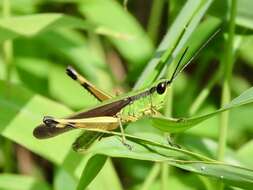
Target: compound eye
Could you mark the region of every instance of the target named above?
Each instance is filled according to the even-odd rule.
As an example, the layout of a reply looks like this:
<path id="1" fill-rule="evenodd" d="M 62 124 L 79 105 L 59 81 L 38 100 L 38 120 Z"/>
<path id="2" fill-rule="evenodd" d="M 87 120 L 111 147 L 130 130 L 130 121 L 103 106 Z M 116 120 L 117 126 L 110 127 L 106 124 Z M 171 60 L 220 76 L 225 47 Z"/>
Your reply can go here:
<path id="1" fill-rule="evenodd" d="M 165 92 L 167 84 L 166 86 L 166 82 L 162 82 L 158 84 L 156 90 L 158 94 L 163 94 Z"/>

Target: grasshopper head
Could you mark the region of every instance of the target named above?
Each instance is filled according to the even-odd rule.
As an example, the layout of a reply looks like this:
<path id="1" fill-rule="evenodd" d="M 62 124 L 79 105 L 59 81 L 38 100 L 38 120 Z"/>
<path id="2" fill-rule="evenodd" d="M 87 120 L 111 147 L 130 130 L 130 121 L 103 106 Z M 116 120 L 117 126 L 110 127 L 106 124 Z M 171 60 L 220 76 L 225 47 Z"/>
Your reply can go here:
<path id="1" fill-rule="evenodd" d="M 165 79 L 161 79 L 163 80 L 160 80 L 154 84 L 154 86 L 149 90 L 153 91 L 151 92 L 152 96 L 152 102 L 156 108 L 157 106 L 158 110 L 162 105 L 164 103 L 165 95 L 166 97 L 166 92 L 168 88 L 170 83 Z"/>

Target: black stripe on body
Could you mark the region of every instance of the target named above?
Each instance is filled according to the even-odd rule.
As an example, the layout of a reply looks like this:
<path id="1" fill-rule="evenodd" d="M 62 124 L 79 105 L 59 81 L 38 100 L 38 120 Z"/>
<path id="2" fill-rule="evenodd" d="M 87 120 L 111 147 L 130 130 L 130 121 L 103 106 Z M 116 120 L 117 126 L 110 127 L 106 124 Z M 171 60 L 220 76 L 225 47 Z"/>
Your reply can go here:
<path id="1" fill-rule="evenodd" d="M 141 98 L 148 96 L 152 94 L 156 91 L 156 87 L 153 87 L 149 89 L 136 95 L 129 97 L 131 100 L 133 102 L 140 99 Z"/>

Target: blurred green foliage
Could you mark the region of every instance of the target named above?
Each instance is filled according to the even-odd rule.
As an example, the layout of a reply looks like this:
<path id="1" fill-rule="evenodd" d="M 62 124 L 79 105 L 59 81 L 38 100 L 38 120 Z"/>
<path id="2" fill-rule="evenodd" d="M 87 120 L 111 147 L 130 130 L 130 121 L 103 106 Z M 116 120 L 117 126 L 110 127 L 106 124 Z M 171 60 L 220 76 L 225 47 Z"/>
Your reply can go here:
<path id="1" fill-rule="evenodd" d="M 0 189 L 12 190 L 51 189 L 82 189 L 87 186 L 91 189 L 194 189 L 216 189 L 218 180 L 224 182 L 226 189 L 235 189 L 235 186 L 246 189 L 253 189 L 253 167 L 252 163 L 253 147 L 253 124 L 251 118 L 253 111 L 252 77 L 253 49 L 252 31 L 253 27 L 253 0 L 240 0 L 237 4 L 235 39 L 232 47 L 234 67 L 229 85 L 233 101 L 224 108 L 228 109 L 245 104 L 247 105 L 229 111 L 229 117 L 227 143 L 224 160 L 226 164 L 216 163 L 218 144 L 220 115 L 217 110 L 221 107 L 221 88 L 225 71 L 223 66 L 229 26 L 232 0 L 179 0 L 128 1 L 126 10 L 123 5 L 123 1 L 109 0 L 0 0 L 1 15 L 0 22 L 0 41 L 2 45 L 0 61 L 0 169 Z M 97 100 L 67 76 L 64 71 L 67 65 L 72 65 L 96 86 L 113 95 L 120 91 L 126 92 L 148 86 L 160 77 L 168 77 L 186 47 L 190 47 L 183 64 L 194 58 L 193 62 L 178 78 L 173 84 L 172 103 L 165 106 L 172 111 L 173 118 L 148 118 L 126 126 L 127 139 L 134 148 L 131 152 L 121 144 L 118 132 L 97 142 L 86 152 L 82 153 L 73 152 L 71 146 L 81 131 L 76 130 L 47 140 L 39 140 L 33 137 L 32 132 L 45 115 L 64 117 L 75 111 L 88 108 L 98 104 Z M 170 147 L 166 141 L 164 131 L 175 132 L 175 127 L 183 127 L 184 131 L 179 128 L 173 140 L 183 148 Z M 219 34 L 195 57 L 196 53 L 215 31 L 220 30 Z M 161 162 L 165 162 L 170 166 L 167 174 Z M 168 188 L 164 186 L 167 180 Z"/>

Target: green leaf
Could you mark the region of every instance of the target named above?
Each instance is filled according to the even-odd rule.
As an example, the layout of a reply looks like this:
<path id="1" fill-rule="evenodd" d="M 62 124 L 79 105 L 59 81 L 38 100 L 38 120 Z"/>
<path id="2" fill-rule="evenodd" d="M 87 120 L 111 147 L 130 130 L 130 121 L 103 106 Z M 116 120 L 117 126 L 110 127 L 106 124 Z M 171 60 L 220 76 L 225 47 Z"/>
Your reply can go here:
<path id="1" fill-rule="evenodd" d="M 253 1 L 249 0 L 240 0 L 240 3 L 238 3 L 237 14 L 236 20 L 236 24 L 250 29 L 252 30 L 253 28 L 253 14 L 252 9 L 253 5 Z"/>
<path id="2" fill-rule="evenodd" d="M 194 174 L 192 175 L 187 172 L 186 173 L 179 171 L 181 173 L 175 173 L 174 169 L 173 171 L 173 175 L 169 175 L 168 177 L 169 183 L 169 188 L 172 189 L 178 190 L 181 189 L 191 190 L 202 189 L 206 189 L 205 187 L 199 178 L 195 175 Z M 150 184 L 149 188 L 143 188 L 143 185 L 142 188 L 143 190 L 145 189 L 160 190 L 161 188 L 161 182 L 159 178 L 151 184 Z M 134 190 L 138 190 L 141 189 L 140 185 L 137 185 L 134 189 Z"/>
<path id="3" fill-rule="evenodd" d="M 33 137 L 33 129 L 42 122 L 43 116 L 48 115 L 59 117 L 72 113 L 71 110 L 64 106 L 50 100 L 39 95 L 34 94 L 19 85 L 13 85 L 9 84 L 8 89 L 4 82 L 0 82 L 0 105 L 1 109 L 0 120 L 1 120 L 0 127 L 0 134 L 5 137 L 23 146 L 49 160 L 57 165 L 61 165 L 65 169 L 73 176 L 77 177 L 81 174 L 81 170 L 86 162 L 86 158 L 72 151 L 71 144 L 78 135 L 80 131 L 73 131 L 54 138 L 43 140 L 39 140 Z"/>
<path id="4" fill-rule="evenodd" d="M 53 138 L 43 140 L 39 140 L 33 137 L 33 129 L 42 122 L 43 116 L 48 115 L 59 117 L 65 116 L 70 114 L 72 111 L 64 106 L 38 95 L 32 93 L 19 85 L 10 85 L 7 93 L 5 83 L 1 82 L 0 85 L 0 104 L 1 110 L 0 121 L 1 119 L 0 128 L 0 134 L 36 153 L 64 169 L 75 179 L 79 178 L 83 170 L 84 166 L 88 163 L 92 165 L 94 160 L 89 160 L 91 155 L 84 156 L 73 151 L 72 150 L 72 144 L 81 131 L 78 130 L 69 132 Z M 89 174 L 89 181 L 86 181 L 86 184 L 90 183 L 93 178 Z M 106 170 L 112 172 L 113 168 L 110 167 Z M 93 175 L 100 170 L 97 169 L 93 171 Z M 99 164 L 94 166 L 99 167 Z"/>
<path id="5" fill-rule="evenodd" d="M 46 13 L 42 14 L 37 14 L 25 16 L 20 16 L 5 18 L 1 18 L 0 21 L 0 42 L 3 42 L 4 40 L 11 39 L 21 36 L 26 37 L 30 37 L 38 34 L 45 31 L 63 27 L 66 28 L 75 28 L 86 29 L 88 28 L 88 24 L 84 21 L 81 19 L 66 15 L 58 13 Z"/>
<path id="6" fill-rule="evenodd" d="M 62 102 L 66 105 L 72 108 L 74 108 L 78 110 L 85 108 L 83 107 L 93 106 L 97 104 L 98 102 L 91 94 L 75 81 L 70 78 L 65 72 L 65 68 L 55 65 L 51 65 L 49 71 L 49 87 L 50 93 L 53 97 Z"/>
<path id="7" fill-rule="evenodd" d="M 97 175 L 104 165 L 106 161 L 107 157 L 103 155 L 94 155 L 94 156 L 90 158 L 85 167 L 82 174 L 77 187 L 77 190 L 82 190 L 87 188 L 87 187 L 90 183 Z"/>
<path id="8" fill-rule="evenodd" d="M 202 19 L 208 8 L 212 2 L 212 0 L 201 0 L 197 1 L 193 0 L 188 0 L 185 4 L 181 11 L 166 34 L 156 51 L 153 57 L 149 62 L 142 74 L 135 85 L 135 89 L 141 88 L 141 87 L 150 85 L 153 81 L 157 79 L 163 68 L 158 66 L 164 58 L 168 60 L 167 65 L 171 63 L 178 55 L 179 53 L 183 51 L 183 46 L 184 48 L 187 41 L 194 32 L 201 19 Z"/>
<path id="9" fill-rule="evenodd" d="M 109 70 L 108 66 L 103 58 L 95 51 L 90 46 L 87 42 L 86 38 L 85 38 L 76 32 L 67 30 L 55 31 L 50 32 L 40 35 L 39 39 L 51 50 L 52 54 L 60 59 L 64 59 L 65 62 L 72 65 L 76 68 L 78 72 L 82 73 L 88 79 L 92 82 L 100 87 L 104 90 L 112 89 L 112 79 L 108 74 Z"/>
<path id="10" fill-rule="evenodd" d="M 176 138 L 176 142 L 186 149 L 187 149 L 200 154 L 203 154 L 209 157 L 214 158 L 216 157 L 217 149 L 218 145 L 217 142 L 209 138 L 205 138 L 200 136 L 196 136 L 194 133 L 193 135 L 188 133 L 188 131 L 185 133 L 181 134 Z M 227 147 L 226 152 L 224 159 L 224 162 L 230 164 L 244 167 L 248 165 L 246 165 L 244 164 L 243 159 L 239 159 L 241 158 L 237 156 L 235 151 L 229 147 Z"/>
<path id="11" fill-rule="evenodd" d="M 253 29 L 253 21 L 252 23 L 253 15 L 252 10 L 253 2 L 250 0 L 239 0 L 241 1 L 237 4 L 236 23 L 237 25 L 243 27 L 247 29 Z M 222 20 L 226 20 L 230 10 L 231 6 L 231 2 L 229 0 L 226 0 L 222 1 L 214 1 L 214 2 L 209 12 L 210 14 L 215 16 Z M 242 30 L 242 34 L 245 34 L 246 30 Z"/>
<path id="12" fill-rule="evenodd" d="M 36 10 L 36 6 L 38 3 L 38 1 L 30 0 L 12 0 L 11 3 L 12 12 L 20 14 L 20 13 L 23 14 L 30 14 L 35 12 Z M 3 9 L 3 2 L 5 1 L 1 0 L 0 3 L 0 7 L 2 11 Z"/>
<path id="13" fill-rule="evenodd" d="M 243 162 L 249 166 L 251 168 L 253 168 L 252 158 L 253 156 L 253 140 L 251 140 L 245 144 L 241 147 L 240 148 L 237 152 L 237 154 Z"/>
<path id="14" fill-rule="evenodd" d="M 46 182 L 39 181 L 32 177 L 22 175 L 8 174 L 0 174 L 0 189 L 9 190 L 35 190 L 39 188 L 41 190 L 47 190 L 51 189 L 48 184 L 44 183 Z"/>
<path id="15" fill-rule="evenodd" d="M 103 154 L 112 157 L 129 158 L 133 159 L 146 160 L 160 162 L 168 162 L 168 164 L 189 171 L 202 175 L 214 177 L 234 186 L 243 187 L 243 188 L 250 187 L 253 183 L 253 170 L 248 170 L 248 169 L 231 165 L 215 161 L 209 161 L 191 160 L 194 159 L 201 159 L 202 156 L 188 151 L 184 149 L 180 149 L 163 144 L 152 134 L 147 135 L 149 138 L 140 137 L 129 135 L 126 136 L 127 142 L 133 148 L 130 151 L 126 146 L 122 144 L 121 140 L 116 136 L 105 138 L 100 141 L 90 148 L 88 152 L 98 154 Z M 121 134 L 113 132 L 112 134 L 120 136 Z"/>
<path id="16" fill-rule="evenodd" d="M 63 169 L 59 167 L 55 173 L 54 177 L 53 188 L 55 190 L 64 190 L 75 189 L 77 185 L 77 183 L 75 179 L 74 180 L 73 176 L 69 175 L 70 174 Z"/>
<path id="17" fill-rule="evenodd" d="M 96 143 L 87 150 L 86 153 L 97 154 L 104 154 L 110 156 L 115 156 L 123 158 L 129 158 L 142 160 L 153 161 L 165 161 L 168 157 L 173 158 L 182 158 L 194 160 L 203 160 L 208 161 L 213 160 L 202 155 L 196 154 L 190 151 L 171 146 L 170 146 L 166 140 L 163 136 L 155 134 L 148 132 L 136 133 L 136 135 L 132 135 L 126 134 L 128 140 L 127 142 L 132 148 L 131 150 L 126 146 L 122 144 L 121 138 L 118 138 L 123 134 L 116 132 L 103 131 L 99 131 L 108 134 L 112 134 L 115 136 L 104 138 Z"/>
<path id="18" fill-rule="evenodd" d="M 5 18 L 0 18 L 0 44 L 5 40 L 9 39 L 13 39 L 17 37 L 31 37 L 39 34 L 43 32 L 57 29 L 62 28 L 75 28 L 79 29 L 88 30 L 101 34 L 112 36 L 115 38 L 117 38 L 124 34 L 117 33 L 105 27 L 98 27 L 89 23 L 88 22 L 76 17 L 66 15 L 59 13 L 43 13 L 39 14 L 36 14 L 24 16 L 20 16 Z"/>
<path id="19" fill-rule="evenodd" d="M 121 33 L 125 33 L 129 36 L 121 39 L 109 38 L 109 39 L 116 47 L 121 54 L 126 59 L 131 63 L 137 64 L 132 66 L 136 66 L 140 64 L 139 66 L 145 63 L 151 55 L 153 48 L 151 42 L 146 34 L 138 23 L 133 17 L 133 16 L 123 9 L 123 7 L 119 5 L 118 1 L 110 0 L 105 1 L 103 0 L 93 0 L 91 1 L 87 0 L 82 2 L 80 8 L 80 12 L 84 14 L 87 20 L 98 25 L 102 27 L 103 26 L 117 32 Z"/>
<path id="20" fill-rule="evenodd" d="M 33 58 L 31 57 L 24 57 L 20 58 L 16 58 L 15 61 L 15 66 L 16 66 L 19 77 L 24 84 L 30 89 L 36 92 L 44 95 L 48 95 L 48 74 L 50 62 L 46 60 Z"/>
<path id="21" fill-rule="evenodd" d="M 176 133 L 181 132 L 190 128 L 220 113 L 233 108 L 248 104 L 253 102 L 253 88 L 250 88 L 239 96 L 233 100 L 228 104 L 222 108 L 219 109 L 211 113 L 204 115 L 196 117 L 188 118 L 176 119 L 172 118 L 160 117 L 152 117 L 153 126 L 165 132 Z"/>
<path id="22" fill-rule="evenodd" d="M 214 163 L 194 162 L 181 162 L 181 164 L 179 160 L 178 164 L 177 162 L 174 163 L 168 162 L 172 165 L 188 171 L 189 171 L 202 175 L 214 177 L 220 180 L 225 183 L 230 185 L 247 189 L 250 189 L 253 185 L 253 170 L 248 169 L 235 166 L 221 163 Z"/>
<path id="23" fill-rule="evenodd" d="M 108 158 L 102 169 L 103 170 L 99 172 L 95 180 L 92 181 L 88 188 L 91 190 L 101 190 L 108 189 L 119 190 L 123 190 L 119 177 L 118 177 L 116 172 L 114 168 L 114 166 L 111 160 L 109 159 Z M 107 177 L 110 176 L 109 178 Z"/>
<path id="24" fill-rule="evenodd" d="M 240 56 L 244 61 L 245 59 L 246 64 L 249 64 L 252 68 L 253 62 L 253 56 L 251 52 L 253 45 L 253 38 L 251 34 L 250 36 L 248 36 L 244 37 L 241 45 L 239 51 Z"/>

